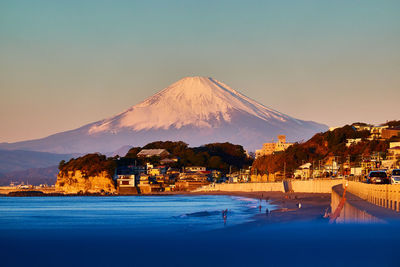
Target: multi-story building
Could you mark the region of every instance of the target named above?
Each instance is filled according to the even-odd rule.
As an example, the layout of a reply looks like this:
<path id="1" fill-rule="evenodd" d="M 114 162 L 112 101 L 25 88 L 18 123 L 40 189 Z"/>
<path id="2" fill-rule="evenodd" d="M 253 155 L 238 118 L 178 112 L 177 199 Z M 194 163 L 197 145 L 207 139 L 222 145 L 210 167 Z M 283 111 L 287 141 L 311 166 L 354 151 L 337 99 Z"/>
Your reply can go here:
<path id="1" fill-rule="evenodd" d="M 286 142 L 286 136 L 284 135 L 280 135 L 278 136 L 278 140 L 275 144 L 275 142 L 268 143 L 264 143 L 262 149 L 258 150 L 256 150 L 256 158 L 267 155 L 270 155 L 274 153 L 283 151 L 293 144 L 294 143 L 290 143 Z"/>

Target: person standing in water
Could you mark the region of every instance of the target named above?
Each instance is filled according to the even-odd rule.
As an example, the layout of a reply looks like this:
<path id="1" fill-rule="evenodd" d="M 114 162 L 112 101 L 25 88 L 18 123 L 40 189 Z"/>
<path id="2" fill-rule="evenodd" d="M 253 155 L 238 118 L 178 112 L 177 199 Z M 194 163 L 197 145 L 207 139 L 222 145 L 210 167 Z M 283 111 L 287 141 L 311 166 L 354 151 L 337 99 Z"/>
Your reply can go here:
<path id="1" fill-rule="evenodd" d="M 224 223 L 224 225 L 226 225 L 227 217 L 228 209 L 222 211 Z"/>

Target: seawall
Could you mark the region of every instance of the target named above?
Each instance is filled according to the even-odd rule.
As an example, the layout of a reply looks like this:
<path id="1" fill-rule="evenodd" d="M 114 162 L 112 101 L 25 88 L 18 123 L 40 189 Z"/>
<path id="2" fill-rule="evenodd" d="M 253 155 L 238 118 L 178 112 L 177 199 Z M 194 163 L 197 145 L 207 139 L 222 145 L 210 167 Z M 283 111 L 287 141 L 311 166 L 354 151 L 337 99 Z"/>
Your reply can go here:
<path id="1" fill-rule="evenodd" d="M 196 190 L 196 192 L 208 192 L 212 191 L 233 192 L 255 192 L 264 191 L 287 192 L 310 193 L 331 193 L 333 186 L 340 184 L 342 184 L 342 180 L 319 179 L 317 180 L 309 180 L 305 181 L 293 180 L 289 180 L 281 182 L 238 183 L 226 184 L 211 184 L 207 186 L 202 187 Z"/>
<path id="2" fill-rule="evenodd" d="M 399 219 L 399 214 L 392 210 L 378 206 L 366 201 L 347 190 L 345 195 L 346 201 L 343 208 L 340 213 L 340 216 L 336 220 L 337 223 L 375 223 L 380 222 L 382 223 L 390 220 Z M 331 207 L 333 213 L 339 204 L 344 192 L 343 185 L 337 185 L 332 188 L 331 203 Z"/>

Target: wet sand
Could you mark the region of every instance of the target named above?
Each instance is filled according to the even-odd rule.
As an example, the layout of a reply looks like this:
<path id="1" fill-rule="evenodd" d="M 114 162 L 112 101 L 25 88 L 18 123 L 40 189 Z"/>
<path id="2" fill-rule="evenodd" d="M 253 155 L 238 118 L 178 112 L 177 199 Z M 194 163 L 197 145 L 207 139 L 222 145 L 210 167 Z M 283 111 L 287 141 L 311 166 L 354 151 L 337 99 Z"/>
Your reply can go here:
<path id="1" fill-rule="evenodd" d="M 194 193 L 186 192 L 172 192 L 169 194 L 196 195 L 224 195 L 253 198 L 259 200 L 263 203 L 261 212 L 253 217 L 254 221 L 250 224 L 259 224 L 274 223 L 305 222 L 309 221 L 322 220 L 326 210 L 330 211 L 331 198 L 331 194 L 321 193 L 294 193 L 272 192 L 227 192 L 218 191 L 214 192 L 198 192 Z M 265 201 L 267 201 L 271 204 L 276 206 L 276 209 L 272 210 L 269 214 L 266 213 L 265 206 Z M 297 208 L 299 203 L 301 204 L 301 208 Z"/>

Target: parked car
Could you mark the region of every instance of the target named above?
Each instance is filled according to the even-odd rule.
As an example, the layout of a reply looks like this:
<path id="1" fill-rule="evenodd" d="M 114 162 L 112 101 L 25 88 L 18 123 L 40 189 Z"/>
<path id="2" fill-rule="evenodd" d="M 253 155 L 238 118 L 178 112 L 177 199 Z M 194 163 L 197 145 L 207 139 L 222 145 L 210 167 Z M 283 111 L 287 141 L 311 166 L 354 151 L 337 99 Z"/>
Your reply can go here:
<path id="1" fill-rule="evenodd" d="M 391 177 L 391 183 L 394 184 L 400 184 L 400 169 L 393 169 Z"/>
<path id="2" fill-rule="evenodd" d="M 390 180 L 385 171 L 372 171 L 368 174 L 367 179 L 367 183 L 374 184 L 390 184 Z"/>

